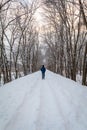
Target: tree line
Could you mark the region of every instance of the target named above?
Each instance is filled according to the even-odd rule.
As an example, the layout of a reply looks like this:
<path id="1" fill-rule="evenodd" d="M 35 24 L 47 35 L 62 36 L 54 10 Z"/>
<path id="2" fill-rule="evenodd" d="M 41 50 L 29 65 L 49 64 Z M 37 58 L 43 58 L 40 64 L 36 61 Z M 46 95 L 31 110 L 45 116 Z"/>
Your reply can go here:
<path id="1" fill-rule="evenodd" d="M 47 51 L 46 56 L 47 54 L 48 69 L 72 79 L 76 81 L 76 75 L 79 73 L 82 77 L 82 83 L 83 85 L 87 85 L 87 2 L 84 0 L 45 0 L 44 3 L 45 6 L 43 7 L 45 11 L 45 16 L 44 16 L 47 20 L 47 25 L 48 26 L 44 27 L 45 32 L 44 35 L 44 43 L 48 44 L 47 45 Z"/>
<path id="2" fill-rule="evenodd" d="M 54 72 L 58 73 L 67 77 L 75 81 L 76 81 L 76 75 L 79 73 L 82 77 L 82 83 L 83 85 L 87 85 L 87 2 L 84 0 L 42 0 L 42 1 L 41 5 L 39 5 L 39 4 L 38 0 L 32 0 L 27 3 L 29 1 L 23 0 L 1 0 L 0 3 L 0 83 L 3 79 L 3 83 L 6 83 L 12 80 L 13 80 L 13 76 L 16 80 L 19 76 L 26 75 L 29 73 L 34 72 L 40 68 L 40 65 L 45 63 L 48 69 Z M 39 7 L 43 6 L 45 22 L 44 22 L 41 41 L 40 40 L 40 36 L 38 28 L 37 30 L 37 25 L 34 17 L 35 13 Z M 39 46 L 39 42 L 42 42 L 45 44 Z M 44 55 L 42 54 L 41 50 L 44 50 Z"/>
<path id="3" fill-rule="evenodd" d="M 35 22 L 34 15 L 39 6 L 38 0 L 33 0 L 28 3 L 26 1 L 12 0 L 1 0 L 0 3 L 0 83 L 2 79 L 4 84 L 12 80 L 14 74 L 14 78 L 16 79 L 22 75 L 25 75 L 32 72 L 37 70 L 38 68 L 39 61 L 38 60 L 39 57 L 38 56 L 40 52 L 39 49 L 39 42 L 38 33 Z M 38 4 L 36 4 L 37 2 Z"/>

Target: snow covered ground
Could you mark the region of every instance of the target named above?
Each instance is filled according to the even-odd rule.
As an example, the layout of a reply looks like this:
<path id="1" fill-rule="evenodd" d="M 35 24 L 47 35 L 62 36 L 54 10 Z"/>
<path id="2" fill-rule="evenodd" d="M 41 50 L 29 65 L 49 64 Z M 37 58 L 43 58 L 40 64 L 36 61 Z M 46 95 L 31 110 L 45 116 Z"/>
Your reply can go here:
<path id="1" fill-rule="evenodd" d="M 44 80 L 41 79 L 41 72 L 39 71 L 37 72 L 29 75 L 13 81 L 12 82 L 7 84 L 0 88 L 0 130 L 87 130 L 87 88 L 84 86 L 82 86 L 75 82 L 69 79 L 67 79 L 59 75 L 53 73 L 49 71 L 46 72 L 46 79 Z"/>

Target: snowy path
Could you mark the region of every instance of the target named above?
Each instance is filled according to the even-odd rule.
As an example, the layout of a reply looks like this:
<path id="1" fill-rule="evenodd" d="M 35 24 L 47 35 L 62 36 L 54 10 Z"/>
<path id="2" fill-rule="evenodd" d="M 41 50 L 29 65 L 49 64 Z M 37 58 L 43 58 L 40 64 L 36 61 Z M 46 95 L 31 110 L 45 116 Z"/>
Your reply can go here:
<path id="1" fill-rule="evenodd" d="M 64 78 L 49 71 L 47 71 L 46 74 L 46 79 L 44 80 L 41 79 L 41 75 L 39 71 L 29 76 L 24 77 L 6 85 L 5 87 L 1 88 L 0 89 L 0 106 L 1 104 L 0 110 L 1 114 L 0 115 L 0 130 L 87 130 L 87 122 L 86 124 L 87 116 L 87 88 L 83 87 L 72 81 L 68 79 Z M 7 99 L 7 104 L 6 101 L 6 97 Z"/>

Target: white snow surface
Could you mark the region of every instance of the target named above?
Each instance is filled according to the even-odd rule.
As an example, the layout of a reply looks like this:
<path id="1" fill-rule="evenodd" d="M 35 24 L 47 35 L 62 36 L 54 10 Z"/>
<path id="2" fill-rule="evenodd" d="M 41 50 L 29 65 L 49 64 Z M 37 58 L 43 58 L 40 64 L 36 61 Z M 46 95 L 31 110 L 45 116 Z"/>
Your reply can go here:
<path id="1" fill-rule="evenodd" d="M 7 84 L 0 88 L 0 130 L 87 130 L 87 88 L 71 80 L 54 73 L 47 70 L 46 72 L 46 76 L 45 80 L 41 80 L 41 72 L 39 71 L 35 73 L 29 75 L 13 81 L 12 82 Z"/>

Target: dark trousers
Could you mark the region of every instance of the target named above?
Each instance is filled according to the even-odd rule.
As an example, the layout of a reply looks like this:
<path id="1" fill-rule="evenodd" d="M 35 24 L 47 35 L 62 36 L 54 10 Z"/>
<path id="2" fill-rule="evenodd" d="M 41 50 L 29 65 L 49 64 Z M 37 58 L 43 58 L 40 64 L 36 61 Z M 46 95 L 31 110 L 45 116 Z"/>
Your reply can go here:
<path id="1" fill-rule="evenodd" d="M 45 79 L 45 73 L 42 73 L 42 79 Z"/>

